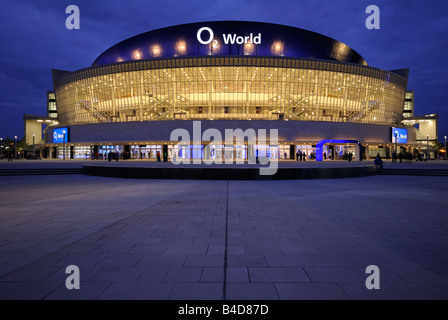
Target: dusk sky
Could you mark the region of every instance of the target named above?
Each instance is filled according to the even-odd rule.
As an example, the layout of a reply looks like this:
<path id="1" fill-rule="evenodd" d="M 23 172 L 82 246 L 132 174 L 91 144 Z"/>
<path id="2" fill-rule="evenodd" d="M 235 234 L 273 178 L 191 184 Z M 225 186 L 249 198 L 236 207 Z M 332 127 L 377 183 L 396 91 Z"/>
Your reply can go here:
<path id="1" fill-rule="evenodd" d="M 162 0 L 141 1 L 133 0 L 86 1 L 44 0 L 3 1 L 0 13 L 1 32 L 0 37 L 0 86 L 0 137 L 23 136 L 23 113 L 46 116 L 46 90 L 53 90 L 51 69 L 74 70 L 89 67 L 101 53 L 116 43 L 138 34 L 162 27 L 192 22 L 220 20 L 240 20 L 278 23 L 314 31 L 343 42 L 361 54 L 370 66 L 387 70 L 410 68 L 408 88 L 415 90 L 415 115 L 439 113 L 439 139 L 448 134 L 448 77 L 448 1 L 434 1 L 392 0 L 387 1 L 371 0 L 223 0 L 210 1 L 200 0 Z M 80 8 L 80 30 L 69 30 L 65 28 L 66 6 L 74 4 Z M 373 4 L 380 8 L 380 30 L 369 30 L 365 27 L 366 7 Z"/>

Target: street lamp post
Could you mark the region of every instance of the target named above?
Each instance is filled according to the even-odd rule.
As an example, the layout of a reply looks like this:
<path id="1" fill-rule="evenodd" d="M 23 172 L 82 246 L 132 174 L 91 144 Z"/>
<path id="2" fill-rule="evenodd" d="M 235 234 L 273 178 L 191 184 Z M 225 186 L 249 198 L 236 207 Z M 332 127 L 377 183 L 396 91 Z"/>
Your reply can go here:
<path id="1" fill-rule="evenodd" d="M 445 142 L 445 149 L 444 147 L 445 151 L 445 156 L 444 158 L 446 161 L 447 157 L 447 136 L 444 136 Z"/>
<path id="2" fill-rule="evenodd" d="M 1 152 L 0 150 L 0 155 L 3 156 L 3 139 L 1 136 L 0 140 L 1 142 L 0 141 L 0 146 Z"/>
<path id="3" fill-rule="evenodd" d="M 66 158 L 66 154 L 65 139 L 65 135 L 66 133 L 64 129 L 63 134 L 63 159 L 65 162 Z"/>
<path id="4" fill-rule="evenodd" d="M 430 159 L 429 158 L 429 134 L 427 134 L 427 143 L 426 156 L 426 160 Z"/>
<path id="5" fill-rule="evenodd" d="M 33 160 L 35 156 L 35 135 L 33 132 L 33 144 L 32 155 Z"/>
<path id="6" fill-rule="evenodd" d="M 394 135 L 395 137 L 395 154 L 397 157 L 397 146 L 398 136 L 398 134 L 399 136 L 398 131 L 395 131 Z M 392 160 L 395 161 L 396 163 L 396 160 Z"/>
<path id="7" fill-rule="evenodd" d="M 15 136 L 15 158 L 16 160 L 18 156 L 17 153 L 17 136 Z"/>

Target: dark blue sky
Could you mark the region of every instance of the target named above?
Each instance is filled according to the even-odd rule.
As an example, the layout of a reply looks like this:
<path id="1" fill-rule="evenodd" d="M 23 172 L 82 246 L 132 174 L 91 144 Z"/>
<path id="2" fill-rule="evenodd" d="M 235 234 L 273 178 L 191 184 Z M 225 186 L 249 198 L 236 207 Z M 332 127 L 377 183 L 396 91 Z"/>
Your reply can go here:
<path id="1" fill-rule="evenodd" d="M 2 2 L 0 13 L 0 112 L 0 136 L 23 136 L 23 113 L 45 115 L 46 90 L 52 89 L 51 69 L 74 70 L 89 67 L 98 55 L 116 43 L 135 35 L 154 29 L 184 23 L 215 20 L 245 20 L 278 23 L 306 29 L 326 35 L 346 44 L 361 54 L 371 66 L 386 69 L 410 68 L 408 89 L 415 89 L 415 107 L 416 115 L 439 113 L 439 138 L 448 135 L 448 62 L 448 1 L 378 0 L 217 0 L 213 1 L 199 0 L 154 0 L 148 1 L 126 0 L 93 1 L 59 0 L 17 0 Z M 381 30 L 368 30 L 365 26 L 365 8 L 371 4 L 378 5 L 381 13 Z M 81 19 L 80 30 L 66 30 L 65 25 L 65 9 L 70 3 L 80 7 Z"/>

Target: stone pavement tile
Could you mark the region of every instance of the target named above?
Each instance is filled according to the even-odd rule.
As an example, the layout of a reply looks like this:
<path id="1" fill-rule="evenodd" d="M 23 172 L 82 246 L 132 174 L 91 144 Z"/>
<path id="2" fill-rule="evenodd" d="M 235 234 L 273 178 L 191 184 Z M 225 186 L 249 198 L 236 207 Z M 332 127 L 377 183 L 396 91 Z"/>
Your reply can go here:
<path id="1" fill-rule="evenodd" d="M 0 265 L 3 265 L 11 262 L 27 255 L 27 253 L 19 252 L 0 252 Z"/>
<path id="2" fill-rule="evenodd" d="M 440 266 L 436 267 L 432 267 L 431 270 L 443 277 L 448 278 L 448 271 L 447 264 L 440 264 Z"/>
<path id="3" fill-rule="evenodd" d="M 221 300 L 223 296 L 223 285 L 219 283 L 175 283 L 174 287 L 169 296 L 169 300 Z"/>
<path id="4" fill-rule="evenodd" d="M 251 283 L 262 282 L 271 282 L 269 283 L 278 282 L 286 282 L 290 283 L 295 282 L 310 282 L 310 280 L 302 268 L 292 267 L 284 268 L 286 267 L 249 267 L 249 277 Z"/>
<path id="5" fill-rule="evenodd" d="M 262 246 L 258 245 L 247 245 L 243 246 L 246 254 L 249 255 L 269 255 L 282 254 L 282 252 L 281 248 L 277 245 L 267 245 L 267 244 Z"/>
<path id="6" fill-rule="evenodd" d="M 427 244 L 423 247 L 427 250 L 437 255 L 443 255 L 447 256 L 448 254 L 448 246 L 447 246 L 444 244 Z M 445 229 L 443 232 L 445 233 Z M 446 239 L 445 240 L 446 242 Z"/>
<path id="7" fill-rule="evenodd" d="M 164 242 L 164 238 L 162 237 L 139 236 L 134 233 L 136 232 L 130 232 L 130 233 L 119 237 L 109 236 L 105 236 L 100 239 L 95 243 L 100 244 L 104 244 L 117 245 L 122 243 L 139 244 L 156 244 Z"/>
<path id="8" fill-rule="evenodd" d="M 278 300 L 279 298 L 275 285 L 272 283 L 228 283 L 226 286 L 226 299 L 229 300 Z"/>
<path id="9" fill-rule="evenodd" d="M 95 265 L 97 263 L 103 259 L 104 259 L 105 255 L 106 254 L 95 254 L 91 253 L 93 254 L 70 254 L 62 259 L 56 262 L 55 265 L 67 266 L 70 265 L 75 265 L 81 268 L 82 267 L 86 266 L 86 267 Z"/>
<path id="10" fill-rule="evenodd" d="M 404 297 L 404 299 L 413 300 L 448 300 L 448 286 L 444 285 L 429 284 L 419 283 L 411 283 L 413 284 L 405 283 L 398 284 L 394 283 L 389 285 L 390 287 Z"/>
<path id="11" fill-rule="evenodd" d="M 176 254 L 199 255 L 205 255 L 207 251 L 208 247 L 207 245 L 192 245 L 190 244 L 186 245 L 184 244 L 180 245 L 174 244 L 172 245 L 168 245 L 168 247 L 165 252 L 165 254 L 169 255 Z"/>
<path id="12" fill-rule="evenodd" d="M 380 255 L 385 256 L 390 255 L 394 255 L 397 253 L 396 252 L 387 247 L 372 243 L 364 243 L 356 245 L 356 249 L 362 254 L 369 255 Z M 375 237 L 372 238 L 375 239 Z"/>
<path id="13" fill-rule="evenodd" d="M 155 255 L 159 254 L 163 254 L 166 250 L 168 246 L 168 245 L 161 243 L 159 244 L 138 244 L 133 247 L 129 252 L 131 254 Z"/>
<path id="14" fill-rule="evenodd" d="M 164 237 L 168 235 L 171 237 L 181 237 L 181 236 L 183 232 L 182 230 L 177 230 L 165 229 L 163 230 L 155 230 L 151 235 L 151 236 L 158 237 Z"/>
<path id="15" fill-rule="evenodd" d="M 351 261 L 355 266 L 364 267 L 364 268 L 370 265 L 376 265 L 388 268 L 398 267 L 402 265 L 406 265 L 410 263 L 410 260 L 406 258 L 400 256 L 396 258 L 396 256 L 371 255 L 370 255 L 346 255 L 347 259 Z"/>
<path id="16" fill-rule="evenodd" d="M 140 261 L 143 256 L 144 255 L 124 254 L 105 254 L 103 259 L 99 260 L 95 265 L 96 266 L 112 266 L 119 267 L 134 266 Z"/>
<path id="17" fill-rule="evenodd" d="M 100 300 L 164 300 L 168 299 L 169 295 L 172 290 L 174 285 L 172 283 L 150 282 L 142 282 L 114 282 L 97 298 Z"/>
<path id="18" fill-rule="evenodd" d="M 0 265 L 0 278 L 12 272 L 17 270 L 18 268 L 17 266 L 9 265 Z"/>
<path id="19" fill-rule="evenodd" d="M 201 275 L 202 271 L 202 267 L 179 267 L 181 268 L 176 268 L 170 269 L 164 279 L 164 281 L 171 282 L 195 282 L 195 283 L 199 282 Z"/>
<path id="20" fill-rule="evenodd" d="M 101 244 L 96 250 L 91 253 L 95 254 L 127 254 L 135 245 L 131 243 L 117 243 L 113 244 L 110 243 L 106 244 Z"/>
<path id="21" fill-rule="evenodd" d="M 226 246 L 224 245 L 211 245 L 208 247 L 207 254 L 208 255 L 223 255 L 225 254 L 225 250 Z"/>
<path id="22" fill-rule="evenodd" d="M 186 255 L 180 254 L 163 254 L 161 255 L 144 255 L 137 264 L 137 266 L 152 267 L 172 267 L 181 266 L 183 265 L 186 258 Z"/>
<path id="23" fill-rule="evenodd" d="M 249 276 L 248 269 L 245 267 L 228 267 L 226 271 L 226 281 L 227 283 L 238 282 L 244 282 L 248 283 L 249 281 Z"/>
<path id="24" fill-rule="evenodd" d="M 366 288 L 365 283 L 358 282 L 360 283 L 339 283 L 339 285 L 350 298 L 354 300 L 403 300 L 404 297 L 393 289 L 392 289 L 390 285 L 384 284 L 380 284 L 380 289 L 372 289 L 370 290 Z"/>
<path id="25" fill-rule="evenodd" d="M 311 261 L 314 266 L 319 267 L 347 267 L 354 266 L 354 265 L 347 257 L 340 255 L 310 255 L 306 257 Z"/>
<path id="26" fill-rule="evenodd" d="M 290 230 L 286 230 L 283 228 L 282 228 L 279 230 L 271 231 L 269 232 L 272 237 L 289 237 L 287 238 L 294 237 L 300 237 L 298 230 Z"/>
<path id="27" fill-rule="evenodd" d="M 214 282 L 223 283 L 224 279 L 224 268 L 220 267 L 204 267 L 203 269 L 202 267 L 202 272 L 200 280 L 200 282 Z"/>
<path id="28" fill-rule="evenodd" d="M 171 268 L 172 267 L 147 267 L 140 275 L 137 279 L 137 281 L 148 282 L 157 282 L 157 281 L 161 282 Z"/>
<path id="29" fill-rule="evenodd" d="M 262 230 L 257 230 L 247 229 L 247 230 L 241 227 L 236 230 L 242 231 L 242 236 L 246 238 L 254 238 L 250 240 L 247 241 L 257 241 L 258 237 L 266 237 L 266 234 L 270 231 Z M 234 240 L 235 242 L 238 240 Z M 236 229 L 235 227 L 234 229 Z"/>
<path id="30" fill-rule="evenodd" d="M 424 267 L 429 269 L 433 269 L 442 267 L 446 267 L 448 264 L 445 262 L 441 262 L 436 259 L 437 255 L 436 254 L 432 255 L 425 256 L 419 255 L 415 254 L 417 255 L 407 255 L 408 261 L 407 263 L 403 263 L 398 267 L 406 267 L 404 268 L 413 267 Z"/>
<path id="31" fill-rule="evenodd" d="M 187 237 L 211 237 L 212 235 L 212 231 L 210 230 L 190 230 L 186 229 L 188 230 L 183 230 L 183 231 L 181 235 L 183 237 L 189 236 Z"/>
<path id="32" fill-rule="evenodd" d="M 43 299 L 62 284 L 59 282 L 0 282 L 0 300 L 39 300 Z"/>
<path id="33" fill-rule="evenodd" d="M 359 255 L 360 253 L 354 246 L 346 245 L 318 245 L 319 248 L 324 254 L 329 255 L 344 255 L 346 256 L 351 255 Z"/>
<path id="34" fill-rule="evenodd" d="M 280 299 L 285 300 L 342 300 L 349 299 L 349 296 L 342 290 L 340 286 L 336 284 L 326 283 L 275 283 Z"/>
<path id="35" fill-rule="evenodd" d="M 193 243 L 195 245 L 224 245 L 225 243 L 225 237 L 209 237 L 211 238 L 203 237 L 195 237 Z"/>
<path id="36" fill-rule="evenodd" d="M 52 275 L 62 270 L 62 266 L 39 266 L 29 265 L 23 267 L 8 274 L 0 278 L 0 281 L 26 282 L 39 282 L 44 280 L 48 278 Z"/>
<path id="37" fill-rule="evenodd" d="M 229 255 L 228 258 L 227 265 L 231 267 L 237 267 L 256 266 L 267 266 L 266 257 L 263 255 Z"/>
<path id="38" fill-rule="evenodd" d="M 196 238 L 192 236 L 186 237 L 172 237 L 168 236 L 166 237 L 162 237 L 162 241 L 160 241 L 164 244 L 167 244 L 168 246 L 175 245 L 179 245 L 183 246 L 184 245 L 188 245 L 193 244 Z M 194 243 L 195 246 L 198 243 Z M 205 238 L 208 239 L 212 239 L 210 238 Z M 206 241 L 208 240 L 203 240 Z M 207 244 L 209 243 L 204 243 Z"/>
<path id="39" fill-rule="evenodd" d="M 221 229 L 219 230 L 213 230 L 211 233 L 211 237 L 225 237 L 226 233 L 225 230 Z"/>
<path id="40" fill-rule="evenodd" d="M 266 244 L 283 246 L 287 246 L 291 245 L 289 238 L 285 237 L 269 237 L 263 236 L 265 237 L 259 237 L 258 240 L 260 245 L 266 245 Z"/>
<path id="41" fill-rule="evenodd" d="M 228 242 L 227 240 L 228 245 L 259 245 L 260 243 L 258 239 L 258 237 L 251 237 L 245 236 L 243 237 L 236 237 L 228 238 Z"/>
<path id="42" fill-rule="evenodd" d="M 292 245 L 304 246 L 311 245 L 309 246 L 325 245 L 326 243 L 327 242 L 323 239 L 325 238 L 317 237 L 308 237 L 304 238 L 300 237 L 289 237 L 289 241 L 290 241 Z M 330 243 L 334 243 L 335 239 L 334 238 L 330 238 Z"/>
<path id="43" fill-rule="evenodd" d="M 81 254 L 89 254 L 91 253 L 100 247 L 100 244 L 86 244 L 74 243 L 72 244 L 64 247 L 58 250 L 56 250 L 56 253 L 62 253 Z"/>
<path id="44" fill-rule="evenodd" d="M 186 259 L 184 265 L 184 266 L 189 267 L 219 267 L 224 265 L 224 256 L 222 255 L 189 255 Z"/>
<path id="45" fill-rule="evenodd" d="M 309 258 L 305 256 L 301 255 L 267 255 L 266 258 L 267 262 L 270 267 L 300 267 L 311 266 L 313 265 Z"/>
<path id="46" fill-rule="evenodd" d="M 229 238 L 232 237 L 242 237 L 243 235 L 242 231 L 238 230 L 228 230 L 227 235 Z"/>
<path id="47" fill-rule="evenodd" d="M 66 253 L 50 253 L 32 262 L 32 265 L 41 266 L 48 266 L 56 264 L 58 262 L 64 258 L 68 256 L 68 254 Z"/>
<path id="48" fill-rule="evenodd" d="M 304 267 L 305 271 L 308 276 L 311 280 L 313 282 L 338 283 L 360 283 L 360 281 L 354 277 L 352 273 L 345 268 L 337 267 L 324 268 L 320 267 Z"/>
<path id="49" fill-rule="evenodd" d="M 54 291 L 44 298 L 46 300 L 94 300 L 98 298 L 111 284 L 111 282 L 96 282 L 90 281 L 86 282 L 80 281 L 80 289 L 72 289 L 70 290 L 66 288 L 65 284 L 61 285 Z"/>
<path id="50" fill-rule="evenodd" d="M 145 269 L 144 267 L 122 267 L 108 266 L 110 267 L 105 267 L 98 272 L 90 281 L 97 281 L 124 282 L 132 282 L 138 279 Z"/>
<path id="51" fill-rule="evenodd" d="M 27 250 L 31 250 L 32 248 L 37 246 L 41 244 L 32 240 L 26 240 L 24 241 L 20 241 L 10 242 L 1 246 L 0 247 L 0 251 L 14 252 L 18 252 Z"/>
<path id="52" fill-rule="evenodd" d="M 285 246 L 283 245 L 281 246 L 280 246 L 282 253 L 286 255 L 318 255 L 323 254 L 322 250 L 317 246 L 307 245 L 289 245 Z"/>
<path id="53" fill-rule="evenodd" d="M 244 246 L 233 245 L 229 245 L 228 247 L 227 245 L 227 254 L 230 255 L 245 255 L 245 250 Z"/>
<path id="54" fill-rule="evenodd" d="M 404 279 L 410 283 L 423 284 L 434 284 L 439 285 L 448 286 L 448 277 L 445 277 L 429 269 L 420 267 L 418 268 L 409 268 L 403 267 L 401 268 L 394 268 L 394 272 Z"/>

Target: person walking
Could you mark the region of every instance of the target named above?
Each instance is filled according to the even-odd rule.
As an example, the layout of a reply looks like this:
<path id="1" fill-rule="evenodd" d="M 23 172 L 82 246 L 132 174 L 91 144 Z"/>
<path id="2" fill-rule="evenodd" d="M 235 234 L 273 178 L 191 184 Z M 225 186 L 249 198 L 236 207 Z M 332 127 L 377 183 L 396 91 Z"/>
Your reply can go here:
<path id="1" fill-rule="evenodd" d="M 296 161 L 299 161 L 299 154 L 300 150 L 299 149 L 296 153 Z"/>

